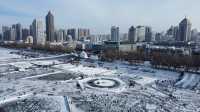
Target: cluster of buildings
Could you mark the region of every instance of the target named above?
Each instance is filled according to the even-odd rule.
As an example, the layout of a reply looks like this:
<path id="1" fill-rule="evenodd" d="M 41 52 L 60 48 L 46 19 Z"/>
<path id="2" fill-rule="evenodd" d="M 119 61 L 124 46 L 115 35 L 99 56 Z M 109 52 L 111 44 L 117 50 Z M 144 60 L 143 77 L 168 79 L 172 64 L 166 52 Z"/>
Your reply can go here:
<path id="1" fill-rule="evenodd" d="M 54 17 L 50 10 L 46 16 L 46 24 L 44 24 L 42 20 L 34 19 L 32 23 L 29 28 L 23 28 L 21 24 L 20 23 L 12 25 L 11 27 L 9 26 L 2 26 L 2 33 L 0 33 L 0 41 L 3 43 L 16 43 L 23 44 L 42 45 L 48 44 L 53 45 L 59 45 L 63 44 L 67 42 L 86 40 L 90 35 L 90 30 L 85 28 L 79 28 L 77 29 L 73 28 L 65 30 L 66 29 L 61 29 L 57 30 L 55 27 L 54 22 Z M 45 28 L 44 26 L 46 26 L 46 30 Z"/>
<path id="2" fill-rule="evenodd" d="M 188 53 L 186 54 L 190 54 L 193 52 L 199 52 L 200 54 L 200 46 L 199 42 L 200 38 L 200 34 L 197 29 L 192 29 L 192 24 L 190 20 L 186 17 L 178 24 L 180 25 L 176 26 L 172 26 L 165 32 L 157 33 L 152 31 L 152 28 L 148 26 L 136 26 L 138 27 L 131 26 L 128 31 L 128 38 L 125 40 L 120 39 L 120 36 L 119 27 L 113 26 L 111 29 L 111 38 L 109 41 L 105 41 L 104 44 L 105 49 L 117 49 L 121 51 L 133 51 L 139 49 L 137 48 L 142 48 L 146 51 L 161 51 L 159 52 L 165 51 L 169 49 L 174 52 L 179 52 L 183 54 Z"/>
<path id="3" fill-rule="evenodd" d="M 138 26 L 136 27 L 132 26 L 129 28 L 128 35 L 128 39 L 127 41 L 131 42 L 129 43 L 146 42 L 163 42 L 161 41 L 170 42 L 187 42 L 196 41 L 198 38 L 199 34 L 197 30 L 195 29 L 192 30 L 192 25 L 189 19 L 188 18 L 184 18 L 180 23 L 179 26 L 172 26 L 165 32 L 167 33 L 161 32 L 163 33 L 157 33 L 153 32 L 151 27 L 147 26 Z M 111 41 L 113 41 L 117 42 L 121 41 L 119 37 L 119 27 L 113 26 L 111 29 Z"/>
<path id="4" fill-rule="evenodd" d="M 158 45 L 160 46 L 167 45 L 171 47 L 175 47 L 180 46 L 184 47 L 184 48 L 192 43 L 196 43 L 200 41 L 200 34 L 196 29 L 192 29 L 192 25 L 189 19 L 185 17 L 179 24 L 178 26 L 172 26 L 165 32 L 158 33 L 154 32 L 150 26 L 142 26 L 140 25 L 135 27 L 133 26 L 130 27 L 127 33 L 120 33 L 120 28 L 116 26 L 112 26 L 111 29 L 110 34 L 103 34 L 95 35 L 91 34 L 90 30 L 86 28 L 78 28 L 62 29 L 56 30 L 54 23 L 54 18 L 53 14 L 49 11 L 45 18 L 46 22 L 45 25 L 42 20 L 34 19 L 29 28 L 23 28 L 20 23 L 9 26 L 2 26 L 2 33 L 0 33 L 0 41 L 3 43 L 22 43 L 34 45 L 58 45 L 73 44 L 73 46 L 83 49 L 93 49 L 97 50 L 108 49 L 116 49 L 124 51 L 128 51 L 135 50 L 139 47 L 146 45 L 150 46 L 154 46 Z M 197 48 L 198 44 L 193 44 L 193 48 Z M 156 47 L 150 47 L 153 48 L 158 48 Z M 46 28 L 43 27 L 46 26 Z"/>

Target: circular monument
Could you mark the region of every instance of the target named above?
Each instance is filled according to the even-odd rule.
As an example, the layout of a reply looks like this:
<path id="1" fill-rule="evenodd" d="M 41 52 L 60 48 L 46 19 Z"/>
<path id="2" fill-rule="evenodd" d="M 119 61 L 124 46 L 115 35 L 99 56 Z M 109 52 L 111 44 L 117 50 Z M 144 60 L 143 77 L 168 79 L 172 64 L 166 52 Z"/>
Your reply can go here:
<path id="1" fill-rule="evenodd" d="M 88 78 L 84 79 L 81 81 L 84 86 L 85 87 L 91 89 L 105 91 L 119 92 L 123 90 L 124 90 L 124 89 L 126 85 L 123 81 L 117 78 L 107 77 L 98 77 L 94 78 Z"/>
<path id="2" fill-rule="evenodd" d="M 93 87 L 102 88 L 114 88 L 119 86 L 120 84 L 120 82 L 116 80 L 107 78 L 98 78 L 96 79 L 92 79 L 88 81 L 87 80 L 87 84 Z"/>

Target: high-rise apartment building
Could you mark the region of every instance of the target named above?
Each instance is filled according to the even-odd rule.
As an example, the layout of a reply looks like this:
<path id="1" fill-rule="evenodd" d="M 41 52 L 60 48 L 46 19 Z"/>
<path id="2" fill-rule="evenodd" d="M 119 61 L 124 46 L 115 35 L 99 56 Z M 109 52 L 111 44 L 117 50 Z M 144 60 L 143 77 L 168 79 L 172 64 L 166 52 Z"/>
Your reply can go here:
<path id="1" fill-rule="evenodd" d="M 137 26 L 136 30 L 137 40 L 139 42 L 144 42 L 145 40 L 145 29 L 146 31 L 145 26 Z"/>
<path id="2" fill-rule="evenodd" d="M 132 43 L 136 42 L 136 30 L 134 26 L 131 26 L 129 29 L 128 35 L 128 39 L 130 43 Z"/>
<path id="3" fill-rule="evenodd" d="M 178 41 L 187 42 L 191 40 L 191 29 L 192 25 L 189 19 L 185 17 L 180 23 L 179 26 L 179 34 L 177 39 L 176 40 Z"/>
<path id="4" fill-rule="evenodd" d="M 119 33 L 119 27 L 113 26 L 111 28 L 111 41 L 116 42 L 120 42 Z"/>
<path id="5" fill-rule="evenodd" d="M 19 22 L 17 25 L 16 23 L 16 41 L 21 41 L 22 39 L 22 26 Z"/>
<path id="6" fill-rule="evenodd" d="M 49 11 L 46 17 L 46 32 L 47 36 L 46 41 L 50 42 L 54 42 L 55 40 L 55 38 L 54 35 L 55 37 L 54 32 L 55 32 L 54 29 L 54 18 L 53 14 Z"/>
<path id="7" fill-rule="evenodd" d="M 44 45 L 46 41 L 44 40 L 46 40 L 45 37 L 44 31 L 43 22 L 35 19 L 32 24 L 33 34 L 33 44 L 38 45 Z"/>
<path id="8" fill-rule="evenodd" d="M 26 28 L 22 29 L 22 39 L 24 42 L 29 35 L 30 37 L 30 30 Z"/>
<path id="9" fill-rule="evenodd" d="M 74 28 L 72 29 L 68 29 L 67 31 L 67 35 L 70 35 L 71 36 L 73 40 L 77 40 L 76 33 L 76 29 Z"/>
<path id="10" fill-rule="evenodd" d="M 145 42 L 151 42 L 152 40 L 152 28 L 148 26 L 146 26 L 145 29 Z"/>

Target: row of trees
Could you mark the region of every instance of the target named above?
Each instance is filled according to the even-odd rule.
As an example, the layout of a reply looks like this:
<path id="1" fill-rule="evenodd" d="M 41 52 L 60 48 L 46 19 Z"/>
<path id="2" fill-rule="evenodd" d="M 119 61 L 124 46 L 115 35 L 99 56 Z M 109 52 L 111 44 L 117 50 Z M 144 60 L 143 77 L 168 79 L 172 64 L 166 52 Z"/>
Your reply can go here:
<path id="1" fill-rule="evenodd" d="M 150 61 L 153 67 L 158 68 L 163 68 L 176 70 L 180 70 L 197 72 L 200 68 L 200 55 L 189 55 L 173 54 L 167 53 L 155 52 L 147 54 L 142 50 L 129 52 L 125 52 L 114 50 L 105 50 L 102 55 L 102 59 L 107 61 L 122 60 L 128 61 L 130 64 L 135 63 L 146 61 Z"/>
<path id="2" fill-rule="evenodd" d="M 165 68 L 179 70 L 189 71 L 193 71 L 197 72 L 199 70 L 200 66 L 200 55 L 188 55 L 172 54 L 174 55 L 170 54 L 158 53 L 153 53 L 151 57 L 151 63 L 154 67 L 159 68 Z"/>
<path id="3" fill-rule="evenodd" d="M 2 45 L 3 47 L 19 49 L 20 48 L 24 49 L 29 47 L 33 49 L 34 50 L 40 50 L 50 52 L 57 52 L 66 53 L 70 53 L 75 49 L 66 46 L 58 45 L 50 46 L 49 44 L 43 45 L 37 45 L 23 44 L 12 43 L 10 44 L 6 44 Z"/>
<path id="4" fill-rule="evenodd" d="M 170 53 L 156 52 L 148 53 L 148 54 L 142 49 L 140 49 L 136 51 L 128 52 L 124 52 L 113 49 L 111 50 L 105 50 L 101 55 L 101 59 L 107 61 L 111 61 L 118 60 L 127 61 L 131 64 L 136 63 L 140 63 L 144 61 L 150 61 L 153 67 L 160 68 L 164 68 L 178 70 L 193 71 L 197 72 L 199 70 L 200 66 L 200 55 L 183 55 L 176 53 Z M 60 45 L 57 45 L 51 46 L 47 44 L 45 45 L 41 45 L 33 46 L 24 44 L 20 44 L 12 43 L 14 44 L 10 44 L 4 45 L 4 47 L 17 48 L 27 48 L 27 46 L 33 48 L 31 49 L 40 50 L 51 52 L 71 53 L 74 49 L 69 47 L 65 47 Z"/>
<path id="5" fill-rule="evenodd" d="M 119 60 L 130 61 L 134 61 L 132 60 L 137 61 L 144 61 L 145 59 L 145 53 L 143 51 L 139 51 L 135 52 L 134 51 L 130 52 L 124 52 L 116 50 L 105 50 L 102 55 L 102 57 L 101 55 L 102 60 L 109 61 Z"/>
<path id="6" fill-rule="evenodd" d="M 67 53 L 71 53 L 74 49 L 70 47 L 59 45 L 49 46 L 51 45 L 45 44 L 47 45 L 42 45 L 32 46 L 32 49 L 37 50 L 41 50 L 51 52 L 56 52 Z"/>

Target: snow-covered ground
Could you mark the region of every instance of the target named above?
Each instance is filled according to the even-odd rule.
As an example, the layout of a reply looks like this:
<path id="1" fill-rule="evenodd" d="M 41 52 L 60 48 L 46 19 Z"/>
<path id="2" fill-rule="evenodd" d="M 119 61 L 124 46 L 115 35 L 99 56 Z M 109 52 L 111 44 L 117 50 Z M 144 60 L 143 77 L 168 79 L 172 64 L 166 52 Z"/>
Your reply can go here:
<path id="1" fill-rule="evenodd" d="M 112 75 L 117 71 L 113 70 L 109 70 L 105 68 L 97 68 L 89 67 L 81 65 L 75 66 L 77 65 L 67 64 L 59 64 L 61 65 L 56 65 L 54 66 L 55 68 L 64 70 L 69 71 L 75 73 L 81 73 L 85 75 L 91 76 L 98 75 Z"/>
<path id="2" fill-rule="evenodd" d="M 17 58 L 21 58 L 22 56 L 14 54 L 9 53 L 17 50 L 14 50 L 3 48 L 0 47 L 1 54 L 0 59 L 1 61 L 9 59 Z"/>
<path id="3" fill-rule="evenodd" d="M 180 74 L 175 72 L 154 69 L 149 66 L 141 65 L 130 65 L 125 62 L 116 61 L 111 63 L 105 62 L 100 62 L 96 60 L 90 61 L 83 59 L 77 63 L 68 63 L 65 59 L 68 54 L 58 55 L 50 55 L 45 57 L 29 58 L 24 59 L 23 56 L 15 54 L 10 54 L 10 52 L 18 50 L 9 50 L 4 48 L 0 48 L 0 52 L 2 52 L 2 56 L 0 59 L 0 108 L 1 109 L 19 112 L 23 111 L 15 109 L 41 109 L 35 112 L 46 111 L 52 111 L 65 112 L 69 109 L 73 112 L 129 112 L 139 111 L 138 112 L 148 111 L 153 112 L 157 111 L 162 112 L 198 112 L 200 109 L 200 76 L 196 74 L 185 73 L 181 78 Z"/>

